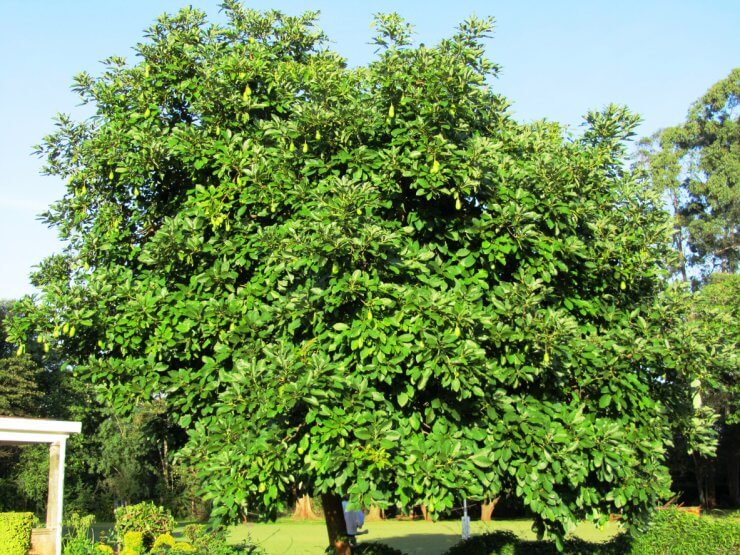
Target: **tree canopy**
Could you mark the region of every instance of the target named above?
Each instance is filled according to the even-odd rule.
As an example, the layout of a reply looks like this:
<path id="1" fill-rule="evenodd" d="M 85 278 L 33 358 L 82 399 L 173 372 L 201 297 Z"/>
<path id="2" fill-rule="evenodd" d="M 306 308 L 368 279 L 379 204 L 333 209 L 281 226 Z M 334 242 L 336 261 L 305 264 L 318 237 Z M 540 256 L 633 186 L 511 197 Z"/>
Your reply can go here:
<path id="1" fill-rule="evenodd" d="M 726 273 L 737 273 L 740 256 L 740 196 L 737 185 L 740 180 L 740 114 L 737 109 L 740 98 L 740 69 L 734 69 L 728 76 L 715 84 L 692 105 L 683 124 L 661 130 L 649 139 L 643 141 L 644 164 L 649 170 L 655 184 L 669 193 L 676 220 L 675 245 L 684 258 L 679 267 L 685 280 L 687 276 L 686 263 L 702 270 L 705 276 L 717 270 Z"/>
<path id="2" fill-rule="evenodd" d="M 719 439 L 718 457 L 701 457 L 694 451 L 693 460 L 699 500 L 707 507 L 713 507 L 717 502 L 715 481 L 716 467 L 726 466 L 729 504 L 737 504 L 740 499 L 740 451 L 737 447 L 740 430 L 736 415 L 738 363 L 737 359 L 738 263 L 740 251 L 738 221 L 740 217 L 740 198 L 737 187 L 740 168 L 740 115 L 737 108 L 740 95 L 740 69 L 733 69 L 728 76 L 716 83 L 690 107 L 686 121 L 679 125 L 662 130 L 641 142 L 641 164 L 648 172 L 652 185 L 667 195 L 674 218 L 673 243 L 679 256 L 674 270 L 681 279 L 692 284 L 695 293 L 672 298 L 671 303 L 682 304 L 681 318 L 674 321 L 677 343 L 691 352 L 690 363 L 698 368 L 703 390 L 703 402 L 712 407 L 719 417 L 713 427 Z M 695 434 L 679 424 L 677 443 L 690 445 Z M 692 422 L 693 410 L 685 411 L 677 421 Z M 683 393 L 685 407 L 692 397 L 689 390 Z"/>
<path id="3" fill-rule="evenodd" d="M 45 216 L 67 242 L 65 251 L 44 261 L 33 279 L 43 294 L 17 304 L 12 337 L 19 341 L 33 332 L 62 349 L 81 375 L 98 384 L 122 412 L 136 399 L 163 399 L 190 439 L 180 454 L 199 470 L 203 491 L 214 501 L 214 516 L 233 520 L 243 508 L 269 515 L 300 493 L 347 495 L 353 505 L 425 505 L 433 515 L 469 500 L 514 495 L 535 515 L 537 527 L 560 538 L 580 519 L 604 520 L 618 511 L 631 520 L 667 493 L 668 475 L 662 459 L 671 434 L 664 404 L 660 402 L 668 343 L 655 340 L 670 226 L 659 195 L 625 169 L 623 141 L 631 137 L 638 118 L 616 105 L 587 115 L 585 132 L 576 138 L 554 122 L 516 123 L 490 81 L 498 67 L 484 57 L 483 41 L 493 28 L 490 20 L 469 19 L 435 47 L 412 45 L 409 25 L 393 14 L 376 18 L 378 59 L 355 69 L 328 48 L 312 12 L 294 18 L 275 11 L 260 13 L 230 1 L 224 4 L 227 23 L 217 26 L 193 8 L 159 19 L 136 49 L 136 62 L 110 57 L 101 76 L 78 75 L 74 87 L 96 113 L 80 123 L 63 116 L 41 146 L 47 173 L 67 179 L 67 192 Z"/>

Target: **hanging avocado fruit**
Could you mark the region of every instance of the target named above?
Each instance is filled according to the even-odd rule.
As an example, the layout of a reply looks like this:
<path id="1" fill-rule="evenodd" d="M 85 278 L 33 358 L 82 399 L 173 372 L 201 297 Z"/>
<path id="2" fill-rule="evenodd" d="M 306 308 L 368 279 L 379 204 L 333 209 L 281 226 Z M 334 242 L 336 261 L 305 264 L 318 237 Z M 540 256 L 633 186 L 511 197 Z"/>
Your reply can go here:
<path id="1" fill-rule="evenodd" d="M 388 111 L 388 116 L 389 118 L 393 118 L 395 115 L 395 111 L 394 106 L 395 105 L 391 104 Z"/>

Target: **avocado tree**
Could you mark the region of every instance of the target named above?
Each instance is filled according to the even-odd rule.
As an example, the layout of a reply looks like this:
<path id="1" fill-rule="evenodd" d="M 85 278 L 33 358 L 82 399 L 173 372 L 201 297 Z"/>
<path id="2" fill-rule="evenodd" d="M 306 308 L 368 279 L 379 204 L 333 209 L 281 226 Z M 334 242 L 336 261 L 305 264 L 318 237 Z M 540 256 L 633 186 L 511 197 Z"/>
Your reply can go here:
<path id="1" fill-rule="evenodd" d="M 227 23 L 216 26 L 192 8 L 160 19 L 137 47 L 135 64 L 114 56 L 100 76 L 77 75 L 75 87 L 96 113 L 80 123 L 63 116 L 40 148 L 48 173 L 66 178 L 68 191 L 45 215 L 68 243 L 64 253 L 45 260 L 33 278 L 43 294 L 17 304 L 13 335 L 18 342 L 32 332 L 60 345 L 79 372 L 97 384 L 121 411 L 135 399 L 164 399 L 190 439 L 180 454 L 199 470 L 203 493 L 213 501 L 215 518 L 234 519 L 244 510 L 271 516 L 304 492 L 322 496 L 331 542 L 342 548 L 341 497 L 355 506 L 424 505 L 433 516 L 468 499 L 490 500 L 503 493 L 518 497 L 535 516 L 537 529 L 560 540 L 580 519 L 603 520 L 616 511 L 631 521 L 667 492 L 668 474 L 662 460 L 670 435 L 665 409 L 652 392 L 661 385 L 663 343 L 650 340 L 671 230 L 659 197 L 624 169 L 622 140 L 629 138 L 638 119 L 617 106 L 587 115 L 585 133 L 574 138 L 556 123 L 518 124 L 488 82 L 498 68 L 484 57 L 483 40 L 491 30 L 490 20 L 470 19 L 435 47 L 411 46 L 409 26 L 393 14 L 377 17 L 379 57 L 366 67 L 348 68 L 344 59 L 328 49 L 311 13 L 296 17 L 252 11 L 230 1 L 224 4 Z"/>

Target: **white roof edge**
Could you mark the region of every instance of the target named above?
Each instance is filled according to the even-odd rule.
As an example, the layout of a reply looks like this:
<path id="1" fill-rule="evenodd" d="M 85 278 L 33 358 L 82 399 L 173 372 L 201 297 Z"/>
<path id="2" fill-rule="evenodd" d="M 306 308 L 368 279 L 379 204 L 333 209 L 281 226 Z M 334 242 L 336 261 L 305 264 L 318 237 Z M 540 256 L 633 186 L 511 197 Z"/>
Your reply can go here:
<path id="1" fill-rule="evenodd" d="M 60 434 L 67 435 L 71 433 L 81 433 L 81 422 L 71 421 L 63 421 L 29 418 L 7 417 L 0 416 L 0 432 L 32 432 L 46 434 Z"/>

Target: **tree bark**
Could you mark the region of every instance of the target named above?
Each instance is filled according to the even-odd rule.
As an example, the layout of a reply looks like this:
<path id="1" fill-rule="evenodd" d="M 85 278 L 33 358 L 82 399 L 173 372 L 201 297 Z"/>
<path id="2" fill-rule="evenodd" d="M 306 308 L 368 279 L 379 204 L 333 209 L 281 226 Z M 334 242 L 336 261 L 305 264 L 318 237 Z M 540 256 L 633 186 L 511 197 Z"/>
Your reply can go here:
<path id="1" fill-rule="evenodd" d="M 314 520 L 318 518 L 312 509 L 311 498 L 308 494 L 305 494 L 297 499 L 293 516 L 293 520 Z"/>
<path id="2" fill-rule="evenodd" d="M 716 507 L 716 484 L 715 477 L 716 469 L 715 461 L 706 459 L 698 455 L 694 455 L 694 462 L 697 486 L 700 503 L 703 509 L 712 509 Z"/>
<path id="3" fill-rule="evenodd" d="M 376 506 L 370 506 L 369 511 L 365 518 L 365 522 L 372 521 L 379 521 L 385 519 L 384 511 Z"/>
<path id="4" fill-rule="evenodd" d="M 499 501 L 500 497 L 496 497 L 489 502 L 481 504 L 481 521 L 487 522 L 491 521 L 492 514 L 498 501 Z"/>
<path id="5" fill-rule="evenodd" d="M 729 453 L 727 457 L 727 471 L 728 497 L 729 501 L 734 508 L 740 506 L 740 424 L 729 425 L 730 431 Z"/>
<path id="6" fill-rule="evenodd" d="M 682 281 L 687 283 L 688 279 L 685 254 L 684 249 L 683 226 L 679 220 L 680 206 L 680 200 L 677 191 L 670 191 L 674 214 L 674 244 L 679 257 L 679 271 L 682 277 Z"/>
<path id="7" fill-rule="evenodd" d="M 707 483 L 707 500 L 706 509 L 713 509 L 717 506 L 716 483 L 716 460 L 711 460 L 708 462 Z"/>
<path id="8" fill-rule="evenodd" d="M 335 555 L 351 555 L 351 549 L 347 539 L 347 533 L 342 504 L 340 496 L 332 493 L 328 493 L 321 496 L 322 503 L 329 541 L 329 546 L 334 549 Z"/>

